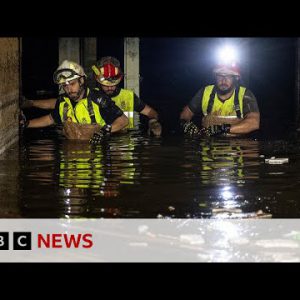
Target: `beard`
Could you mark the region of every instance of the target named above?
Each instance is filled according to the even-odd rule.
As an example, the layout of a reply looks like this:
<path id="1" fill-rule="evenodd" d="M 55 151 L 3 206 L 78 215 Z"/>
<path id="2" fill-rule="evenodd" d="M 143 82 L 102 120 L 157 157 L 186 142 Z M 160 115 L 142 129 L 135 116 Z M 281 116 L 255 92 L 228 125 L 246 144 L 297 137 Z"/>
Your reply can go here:
<path id="1" fill-rule="evenodd" d="M 229 86 L 231 87 L 224 86 L 226 85 L 220 85 L 222 86 L 217 86 L 216 89 L 217 93 L 221 95 L 225 95 L 233 91 L 235 87 L 233 86 L 235 85 Z"/>
<path id="2" fill-rule="evenodd" d="M 70 93 L 69 92 L 68 96 L 72 101 L 76 101 L 80 100 L 83 89 L 82 86 L 79 91 L 75 93 L 76 92 Z"/>
<path id="3" fill-rule="evenodd" d="M 118 95 L 120 92 L 121 89 L 118 85 L 115 90 L 111 91 L 112 90 L 106 91 L 105 92 L 103 88 L 100 89 L 104 92 L 104 93 L 110 97 L 114 97 Z"/>

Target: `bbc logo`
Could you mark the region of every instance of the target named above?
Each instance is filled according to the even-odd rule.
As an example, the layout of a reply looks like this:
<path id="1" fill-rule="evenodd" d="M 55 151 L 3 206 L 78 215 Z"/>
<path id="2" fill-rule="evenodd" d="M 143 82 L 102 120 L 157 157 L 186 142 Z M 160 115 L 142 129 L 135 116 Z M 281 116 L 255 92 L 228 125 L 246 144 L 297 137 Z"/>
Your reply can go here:
<path id="1" fill-rule="evenodd" d="M 31 250 L 31 232 L 13 232 L 13 250 Z M 0 250 L 9 250 L 9 232 L 0 232 Z"/>

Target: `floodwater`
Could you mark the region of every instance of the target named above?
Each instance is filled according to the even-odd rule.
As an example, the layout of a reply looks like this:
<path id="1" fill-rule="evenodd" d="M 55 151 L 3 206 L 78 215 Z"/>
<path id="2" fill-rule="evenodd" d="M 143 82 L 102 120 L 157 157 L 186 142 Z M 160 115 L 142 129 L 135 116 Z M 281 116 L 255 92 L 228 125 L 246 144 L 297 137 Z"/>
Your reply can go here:
<path id="1" fill-rule="evenodd" d="M 1 156 L 0 177 L 0 201 L 1 217 L 40 218 L 76 218 L 80 217 L 97 218 L 215 218 L 219 216 L 227 218 L 248 218 L 259 212 L 273 218 L 300 218 L 300 148 L 297 140 L 292 141 L 276 140 L 271 141 L 242 138 L 203 138 L 197 140 L 171 134 L 160 138 L 149 137 L 137 131 L 113 136 L 107 144 L 94 146 L 86 142 L 68 141 L 58 135 L 54 130 L 28 130 L 19 145 L 15 145 Z M 278 164 L 267 164 L 264 160 L 273 156 L 289 159 L 288 163 Z"/>

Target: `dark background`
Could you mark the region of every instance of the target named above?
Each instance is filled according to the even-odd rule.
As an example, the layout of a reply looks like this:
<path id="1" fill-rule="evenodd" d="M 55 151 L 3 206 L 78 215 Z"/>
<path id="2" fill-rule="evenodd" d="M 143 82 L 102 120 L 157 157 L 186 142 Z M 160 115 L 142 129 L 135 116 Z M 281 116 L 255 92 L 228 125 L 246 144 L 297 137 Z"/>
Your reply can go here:
<path id="1" fill-rule="evenodd" d="M 181 110 L 201 87 L 212 83 L 213 78 L 211 71 L 215 61 L 215 50 L 225 38 L 169 37 L 140 38 L 140 73 L 141 77 L 140 90 L 141 99 L 159 111 L 166 133 L 174 132 L 178 127 L 178 118 Z M 239 47 L 241 54 L 241 66 L 244 83 L 254 93 L 257 98 L 261 114 L 261 133 L 271 137 L 275 135 L 283 135 L 294 128 L 297 110 L 296 99 L 296 38 L 290 37 L 260 37 L 254 38 L 234 38 L 228 39 Z M 35 99 L 46 98 L 57 94 L 57 88 L 52 80 L 52 75 L 58 65 L 58 38 L 36 38 L 24 37 L 22 41 L 22 76 L 23 94 L 27 97 Z M 109 55 L 118 57 L 123 65 L 123 37 L 98 37 L 97 50 L 97 57 Z M 243 57 L 243 51 L 249 53 Z"/>

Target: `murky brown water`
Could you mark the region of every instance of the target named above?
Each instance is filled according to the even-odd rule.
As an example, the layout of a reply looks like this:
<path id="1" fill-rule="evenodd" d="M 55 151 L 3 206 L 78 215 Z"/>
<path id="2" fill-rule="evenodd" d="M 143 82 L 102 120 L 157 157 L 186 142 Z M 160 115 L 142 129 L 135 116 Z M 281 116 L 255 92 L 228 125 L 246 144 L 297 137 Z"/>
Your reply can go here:
<path id="1" fill-rule="evenodd" d="M 259 210 L 271 214 L 275 218 L 300 218 L 300 153 L 298 144 L 281 141 L 266 142 L 247 139 L 227 138 L 214 138 L 197 140 L 185 139 L 183 137 L 169 136 L 161 138 L 152 138 L 135 133 L 113 136 L 108 145 L 92 146 L 85 142 L 75 142 L 64 140 L 54 134 L 42 132 L 30 136 L 1 156 L 0 177 L 0 199 L 1 217 L 46 218 L 69 217 L 122 218 L 161 218 L 166 217 L 187 218 L 201 218 L 214 217 L 217 207 L 239 213 L 241 217 Z M 289 158 L 289 163 L 278 165 L 265 164 L 265 159 L 272 156 Z"/>

